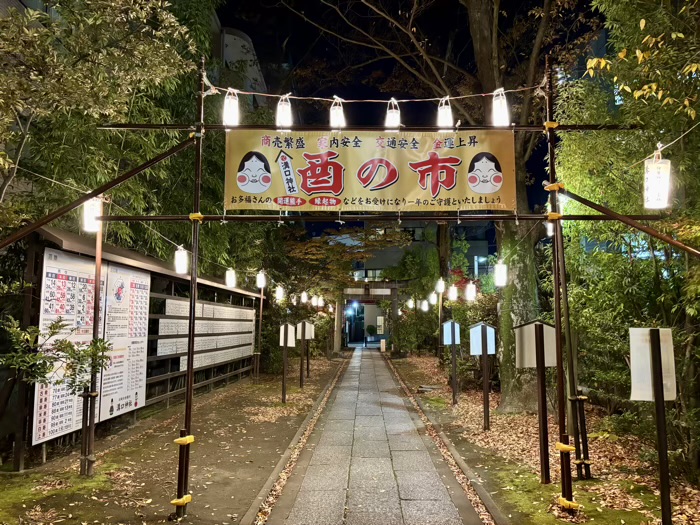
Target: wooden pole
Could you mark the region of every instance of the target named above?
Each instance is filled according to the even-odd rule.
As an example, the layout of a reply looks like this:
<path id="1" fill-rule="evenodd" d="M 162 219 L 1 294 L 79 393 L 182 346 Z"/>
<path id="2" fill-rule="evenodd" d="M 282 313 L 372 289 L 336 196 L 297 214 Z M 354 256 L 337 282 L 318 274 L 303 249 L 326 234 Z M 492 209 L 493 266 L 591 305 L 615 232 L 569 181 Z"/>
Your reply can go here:
<path id="1" fill-rule="evenodd" d="M 547 484 L 551 483 L 550 471 L 549 452 L 547 411 L 546 388 L 546 377 L 544 345 L 544 332 L 542 323 L 535 323 L 535 339 L 536 361 L 538 404 L 538 414 L 540 454 L 540 464 L 541 484 Z"/>
<path id="2" fill-rule="evenodd" d="M 283 329 L 283 344 L 282 348 L 283 358 L 283 364 L 282 387 L 282 394 L 281 399 L 282 403 L 286 403 L 287 391 L 287 386 L 286 382 L 287 378 L 288 360 L 287 337 L 288 339 L 288 323 L 285 323 Z"/>
<path id="3" fill-rule="evenodd" d="M 301 327 L 301 333 L 300 362 L 300 388 L 304 388 L 304 358 L 306 342 L 305 341 L 305 331 L 306 323 L 302 320 Z M 308 357 L 307 359 L 307 367 L 308 365 Z"/>
<path id="4" fill-rule="evenodd" d="M 488 354 L 487 329 L 486 324 L 481 324 L 481 340 L 482 344 L 481 353 L 482 364 L 483 402 L 483 429 L 487 432 L 490 428 L 490 408 L 489 404 L 490 382 L 490 366 Z"/>
<path id="5" fill-rule="evenodd" d="M 452 379 L 451 383 L 452 389 L 452 404 L 455 405 L 457 404 L 457 368 L 456 345 L 456 324 L 453 318 L 451 325 L 451 334 L 452 338 L 451 343 L 451 357 Z"/>
<path id="6" fill-rule="evenodd" d="M 658 328 L 651 328 L 650 333 L 650 341 L 652 380 L 654 398 L 657 435 L 657 449 L 659 460 L 660 490 L 662 525 L 672 525 L 672 511 L 670 495 L 670 481 L 668 455 L 668 448 L 664 394 L 663 376 L 660 337 L 660 332 Z"/>

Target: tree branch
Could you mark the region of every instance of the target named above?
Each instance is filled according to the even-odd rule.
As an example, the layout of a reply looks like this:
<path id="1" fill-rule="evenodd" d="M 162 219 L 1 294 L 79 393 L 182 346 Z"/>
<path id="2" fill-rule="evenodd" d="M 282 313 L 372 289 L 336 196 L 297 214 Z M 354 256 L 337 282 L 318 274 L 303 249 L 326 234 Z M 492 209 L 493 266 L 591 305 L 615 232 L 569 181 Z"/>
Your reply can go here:
<path id="1" fill-rule="evenodd" d="M 22 154 L 29 137 L 29 129 L 34 115 L 31 112 L 23 129 L 22 127 L 18 115 L 16 115 L 21 132 L 22 130 L 23 137 L 18 149 L 15 161 L 10 174 L 4 179 L 0 188 L 0 204 L 4 201 L 7 189 L 16 176 L 17 171 Z"/>

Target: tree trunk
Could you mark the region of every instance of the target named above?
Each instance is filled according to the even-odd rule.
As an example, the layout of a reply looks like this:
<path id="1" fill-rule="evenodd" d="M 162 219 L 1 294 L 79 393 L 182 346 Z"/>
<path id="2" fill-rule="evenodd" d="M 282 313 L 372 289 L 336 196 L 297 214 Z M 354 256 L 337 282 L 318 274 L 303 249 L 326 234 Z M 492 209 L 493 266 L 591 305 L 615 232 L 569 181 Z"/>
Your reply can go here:
<path id="1" fill-rule="evenodd" d="M 334 321 L 333 353 L 333 355 L 340 356 L 342 349 L 342 321 L 343 315 L 342 304 L 341 300 L 336 300 L 334 312 L 335 316 Z"/>
<path id="2" fill-rule="evenodd" d="M 450 268 L 451 240 L 449 223 L 443 222 L 437 223 L 437 231 L 436 235 L 439 264 L 440 277 L 445 279 L 449 276 Z"/>

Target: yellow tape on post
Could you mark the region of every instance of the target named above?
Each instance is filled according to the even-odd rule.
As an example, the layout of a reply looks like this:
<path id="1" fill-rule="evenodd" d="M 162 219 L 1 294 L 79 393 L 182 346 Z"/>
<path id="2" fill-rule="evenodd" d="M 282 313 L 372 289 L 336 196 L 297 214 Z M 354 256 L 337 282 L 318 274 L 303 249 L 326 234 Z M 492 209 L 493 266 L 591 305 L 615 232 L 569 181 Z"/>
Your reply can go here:
<path id="1" fill-rule="evenodd" d="M 560 452 L 570 453 L 575 451 L 575 447 L 571 445 L 567 445 L 563 443 L 559 442 L 557 442 L 555 446 L 556 450 Z"/>
<path id="2" fill-rule="evenodd" d="M 562 214 L 553 212 L 548 212 L 547 215 L 547 219 L 550 221 L 554 221 L 559 220 L 562 218 Z"/>
<path id="3" fill-rule="evenodd" d="M 192 221 L 196 220 L 202 223 L 204 217 L 203 214 L 199 213 L 190 213 L 189 215 L 189 219 Z"/>
<path id="4" fill-rule="evenodd" d="M 562 507 L 566 509 L 578 510 L 584 507 L 580 504 L 572 501 L 567 500 L 563 497 L 559 496 L 558 501 L 559 505 Z"/>
<path id="5" fill-rule="evenodd" d="M 548 184 L 543 188 L 547 191 L 557 191 L 562 189 L 566 189 L 564 183 L 558 182 L 556 183 Z"/>
<path id="6" fill-rule="evenodd" d="M 192 497 L 189 493 L 181 498 L 172 499 L 170 503 L 175 506 L 184 506 L 191 502 L 192 501 Z"/>
<path id="7" fill-rule="evenodd" d="M 175 443 L 181 446 L 187 445 L 193 443 L 195 440 L 194 435 L 188 435 L 175 439 L 174 442 Z"/>
<path id="8" fill-rule="evenodd" d="M 559 125 L 559 123 L 555 121 L 546 121 L 544 124 L 544 126 L 546 130 L 551 129 L 556 129 Z"/>

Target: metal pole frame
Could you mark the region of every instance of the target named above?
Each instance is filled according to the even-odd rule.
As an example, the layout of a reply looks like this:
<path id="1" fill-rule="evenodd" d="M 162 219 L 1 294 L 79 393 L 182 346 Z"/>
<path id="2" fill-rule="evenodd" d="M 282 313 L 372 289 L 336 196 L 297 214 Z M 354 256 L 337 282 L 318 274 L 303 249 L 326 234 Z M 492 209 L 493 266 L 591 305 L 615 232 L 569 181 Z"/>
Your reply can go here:
<path id="1" fill-rule="evenodd" d="M 566 426 L 566 402 L 564 382 L 564 370 L 562 346 L 561 305 L 560 288 L 561 290 L 560 275 L 558 265 L 558 243 L 554 242 L 553 247 L 553 289 L 554 301 L 555 341 L 557 369 L 557 397 L 559 437 L 557 448 L 560 453 L 561 494 L 560 503 L 573 504 L 573 492 L 571 474 L 570 452 L 569 439 Z M 552 70 L 551 57 L 547 55 L 545 68 L 546 82 L 546 116 L 548 122 L 552 122 L 554 117 L 553 74 Z M 548 153 L 549 180 L 552 185 L 556 180 L 555 149 L 556 136 L 553 127 L 549 126 L 546 130 L 548 146 Z M 550 198 L 550 205 L 552 213 L 556 213 L 558 209 L 556 195 L 552 194 Z M 555 228 L 555 235 L 561 235 L 561 230 Z"/>
<path id="2" fill-rule="evenodd" d="M 91 373 L 89 399 L 89 409 L 88 428 L 83 428 L 83 432 L 87 432 L 86 476 L 94 476 L 94 466 L 96 459 L 94 450 L 95 444 L 96 417 L 97 403 L 99 394 L 97 390 L 97 375 L 96 364 L 93 359 L 91 366 Z M 98 228 L 95 239 L 95 280 L 93 314 L 93 344 L 100 338 L 100 314 L 102 267 L 103 235 L 103 224 L 98 220 Z"/>
<path id="3" fill-rule="evenodd" d="M 306 348 L 305 339 L 305 330 L 306 326 L 305 321 L 301 321 L 301 333 L 300 340 L 301 338 L 300 357 L 300 388 L 304 389 L 304 356 Z M 307 364 L 308 366 L 308 359 Z"/>
<path id="4" fill-rule="evenodd" d="M 190 267 L 190 294 L 189 307 L 185 407 L 184 425 L 180 431 L 178 474 L 177 497 L 173 502 L 176 506 L 176 515 L 178 519 L 186 516 L 186 507 L 191 497 L 188 498 L 190 457 L 190 445 L 194 438 L 191 433 L 192 429 L 193 396 L 194 392 L 194 362 L 195 340 L 196 309 L 198 286 L 199 236 L 201 223 L 194 216 L 200 213 L 202 168 L 202 158 L 204 131 L 204 104 L 205 80 L 204 58 L 202 58 L 200 69 L 200 89 L 197 107 L 198 122 L 195 129 L 194 139 L 195 151 L 195 173 L 193 189 L 192 228 L 192 259 Z"/>
<path id="5" fill-rule="evenodd" d="M 452 379 L 451 383 L 452 391 L 452 405 L 457 405 L 457 369 L 456 346 L 456 323 L 453 317 L 451 325 L 451 363 Z"/>
<path id="6" fill-rule="evenodd" d="M 283 364 L 282 385 L 281 402 L 286 405 L 287 399 L 287 382 L 288 360 L 288 346 L 289 324 L 284 322 L 283 331 L 283 342 L 282 346 L 283 360 Z"/>
<path id="7" fill-rule="evenodd" d="M 535 344 L 537 387 L 538 409 L 539 448 L 540 464 L 540 480 L 542 484 L 551 484 L 549 452 L 548 423 L 546 391 L 546 374 L 544 344 L 544 326 L 541 322 L 534 323 L 535 335 Z"/>
<path id="8" fill-rule="evenodd" d="M 483 430 L 487 432 L 490 428 L 490 408 L 489 404 L 490 386 L 490 365 L 488 353 L 487 327 L 486 324 L 481 324 L 481 338 L 482 346 L 481 350 L 482 368 L 483 407 Z"/>

